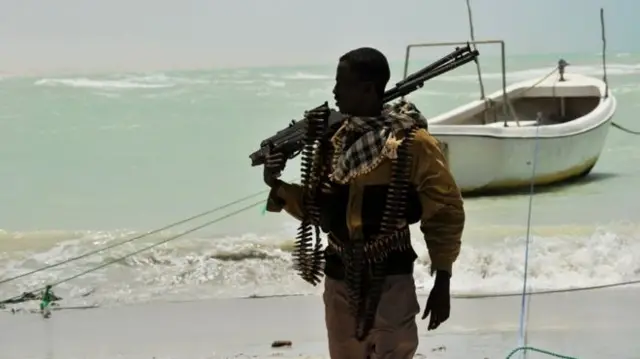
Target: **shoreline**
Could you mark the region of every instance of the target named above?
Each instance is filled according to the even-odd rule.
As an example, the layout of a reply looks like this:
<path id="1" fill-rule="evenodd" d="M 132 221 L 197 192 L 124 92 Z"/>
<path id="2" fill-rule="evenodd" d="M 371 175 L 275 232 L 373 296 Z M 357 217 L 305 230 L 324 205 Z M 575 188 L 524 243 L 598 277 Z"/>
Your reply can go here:
<path id="1" fill-rule="evenodd" d="M 11 314 L 0 311 L 0 346 L 3 350 L 3 359 L 32 357 L 37 358 L 183 358 L 187 359 L 252 357 L 256 358 L 291 357 L 328 358 L 321 296 L 296 296 L 240 299 L 216 299 L 181 302 L 159 302 L 81 310 L 54 311 L 52 317 L 46 321 L 40 314 Z M 531 296 L 527 331 L 528 345 L 580 358 L 634 358 L 633 353 L 640 353 L 640 342 L 634 339 L 640 330 L 639 315 L 635 305 L 640 289 L 627 288 Z M 436 331 L 427 332 L 425 322 L 419 320 L 421 342 L 418 353 L 433 358 L 505 358 L 508 353 L 517 347 L 520 305 L 520 296 L 481 299 L 453 299 L 451 319 Z M 276 340 L 292 341 L 292 348 L 273 349 L 269 346 Z M 426 296 L 420 296 L 421 307 L 426 301 Z"/>
<path id="2" fill-rule="evenodd" d="M 109 309 L 138 306 L 144 306 L 152 304 L 182 304 L 207 301 L 250 300 L 282 299 L 286 300 L 299 297 L 318 297 L 323 294 L 319 293 L 302 293 L 261 295 L 257 294 L 242 296 L 205 297 L 189 299 L 182 299 L 178 298 L 170 299 L 149 300 L 142 302 L 122 302 L 118 304 L 85 304 L 59 305 L 60 302 L 64 303 L 64 299 L 54 302 L 50 310 L 54 312 L 74 310 Z M 640 290 L 640 279 L 621 282 L 590 286 L 527 291 L 526 295 L 531 298 L 541 296 L 587 292 L 603 290 Z M 452 301 L 484 300 L 503 298 L 522 298 L 522 292 L 454 292 L 451 296 Z M 0 314 L 4 313 L 15 314 L 41 314 L 36 304 L 37 299 L 29 299 L 13 303 L 0 303 Z M 418 286 L 417 293 L 418 298 L 427 298 L 429 292 Z M 24 293 L 35 293 L 38 291 L 32 291 Z"/>

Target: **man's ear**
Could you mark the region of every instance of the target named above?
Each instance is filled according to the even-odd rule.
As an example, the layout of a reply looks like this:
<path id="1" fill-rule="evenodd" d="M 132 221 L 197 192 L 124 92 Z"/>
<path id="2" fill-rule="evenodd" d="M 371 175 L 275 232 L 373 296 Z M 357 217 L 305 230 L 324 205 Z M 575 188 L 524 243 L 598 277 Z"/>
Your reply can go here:
<path id="1" fill-rule="evenodd" d="M 367 81 L 363 83 L 363 86 L 366 92 L 369 93 L 376 93 L 376 87 L 374 82 L 370 81 Z"/>

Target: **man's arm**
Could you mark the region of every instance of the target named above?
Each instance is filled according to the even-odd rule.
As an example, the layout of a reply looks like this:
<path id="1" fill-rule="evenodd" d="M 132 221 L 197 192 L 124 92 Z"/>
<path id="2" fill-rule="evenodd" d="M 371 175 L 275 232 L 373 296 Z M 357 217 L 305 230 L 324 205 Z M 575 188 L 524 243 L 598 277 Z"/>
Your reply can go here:
<path id="1" fill-rule="evenodd" d="M 267 211 L 272 212 L 281 212 L 283 209 L 292 216 L 301 221 L 303 217 L 302 202 L 302 187 L 297 184 L 290 184 L 280 180 L 277 180 L 276 184 L 272 187 L 267 200 Z"/>
<path id="2" fill-rule="evenodd" d="M 431 273 L 440 272 L 452 273 L 452 266 L 459 254 L 461 245 L 461 238 L 465 221 L 465 215 L 461 193 L 447 165 L 436 139 L 425 130 L 421 129 L 416 132 L 412 149 L 413 159 L 412 182 L 416 187 L 422 207 L 421 224 L 431 261 Z"/>

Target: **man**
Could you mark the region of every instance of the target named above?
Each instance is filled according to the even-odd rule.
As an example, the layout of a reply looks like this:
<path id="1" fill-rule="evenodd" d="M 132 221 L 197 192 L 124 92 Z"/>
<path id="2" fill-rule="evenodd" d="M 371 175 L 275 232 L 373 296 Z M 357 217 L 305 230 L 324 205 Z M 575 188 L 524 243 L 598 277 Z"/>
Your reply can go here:
<path id="1" fill-rule="evenodd" d="M 391 74 L 385 55 L 372 48 L 360 48 L 344 54 L 338 63 L 334 93 L 337 107 L 345 117 L 344 123 L 321 153 L 315 156 L 315 163 L 329 163 L 329 166 L 312 166 L 317 172 L 306 177 L 315 179 L 314 185 L 323 191 L 302 190 L 313 186 L 308 184 L 299 185 L 286 183 L 278 179 L 285 163 L 281 155 L 271 155 L 265 164 L 264 181 L 271 189 L 267 209 L 272 212 L 285 211 L 303 222 L 314 222 L 310 203 L 316 204 L 319 214 L 314 224 L 328 234 L 328 245 L 324 252 L 325 291 L 323 296 L 330 354 L 332 358 L 413 358 L 418 346 L 418 333 L 415 316 L 420 311 L 413 276 L 413 265 L 417 256 L 411 246 L 408 226 L 420 220 L 431 260 L 431 270 L 435 278 L 422 318 L 430 316 L 428 330 L 435 329 L 450 316 L 450 279 L 452 266 L 459 253 L 465 218 L 461 194 L 446 164 L 437 142 L 426 130 L 426 120 L 412 104 L 402 101 L 392 106 L 384 106 L 382 96 Z M 326 116 L 322 111 L 306 114 L 309 119 Z M 297 263 L 297 267 L 310 267 L 309 263 Z"/>

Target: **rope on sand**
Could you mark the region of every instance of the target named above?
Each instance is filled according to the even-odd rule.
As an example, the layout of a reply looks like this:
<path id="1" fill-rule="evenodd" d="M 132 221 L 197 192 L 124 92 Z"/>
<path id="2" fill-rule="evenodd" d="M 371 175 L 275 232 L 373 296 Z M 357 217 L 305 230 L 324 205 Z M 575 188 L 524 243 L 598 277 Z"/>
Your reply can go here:
<path id="1" fill-rule="evenodd" d="M 578 359 L 577 357 L 573 357 L 564 355 L 546 350 L 533 347 L 518 347 L 510 352 L 506 359 L 509 359 L 518 352 L 522 351 L 525 352 L 530 351 L 548 355 L 549 356 L 562 359 Z"/>

